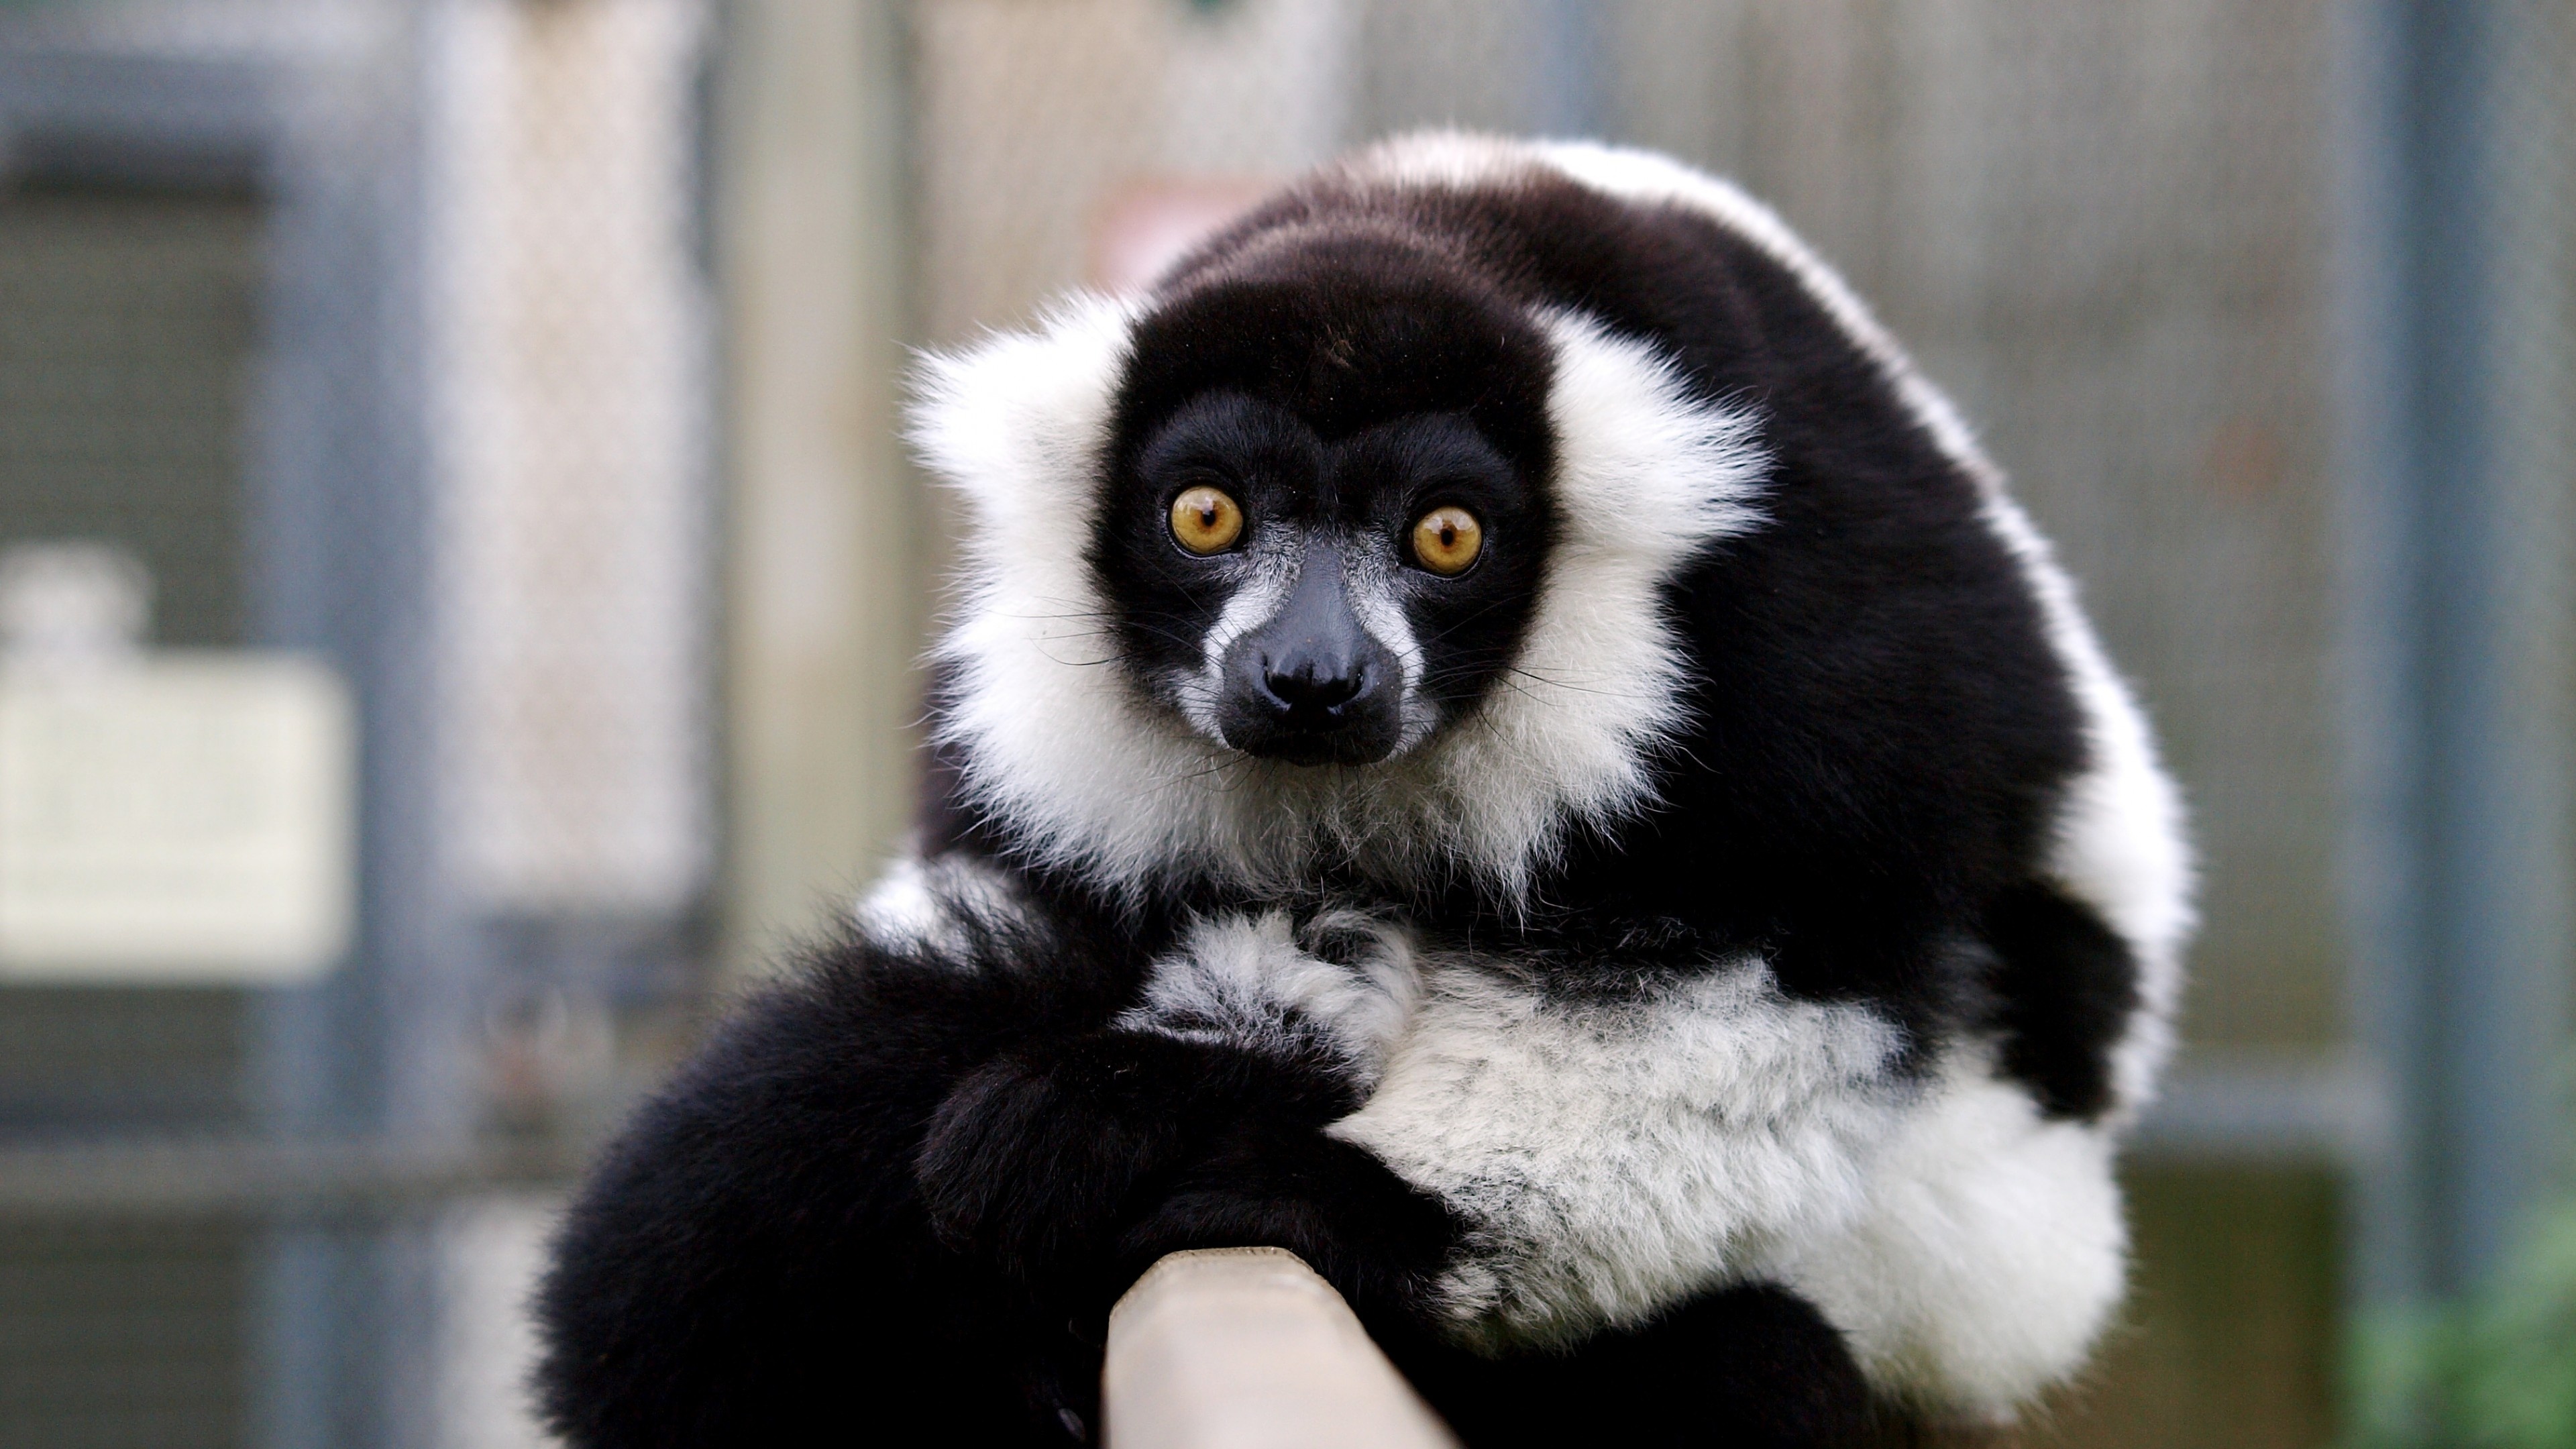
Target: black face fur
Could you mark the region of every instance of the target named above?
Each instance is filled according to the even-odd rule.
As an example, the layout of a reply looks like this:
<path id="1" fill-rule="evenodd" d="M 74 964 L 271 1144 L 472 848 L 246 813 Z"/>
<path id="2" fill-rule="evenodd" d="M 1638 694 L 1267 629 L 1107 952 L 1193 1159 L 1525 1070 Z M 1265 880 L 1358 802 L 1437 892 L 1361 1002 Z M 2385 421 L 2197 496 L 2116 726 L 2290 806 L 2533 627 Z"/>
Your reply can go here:
<path id="1" fill-rule="evenodd" d="M 1290 252 L 1204 282 L 1166 301 L 1138 325 L 1112 435 L 1108 486 L 1088 554 L 1094 577 L 1113 614 L 1123 667 L 1146 695 L 1232 748 L 1297 764 L 1367 765 L 1414 745 L 1473 705 L 1511 668 L 1553 540 L 1555 514 L 1547 481 L 1554 448 L 1544 423 L 1552 354 L 1518 308 L 1466 286 L 1408 247 L 1365 240 Z M 1218 487 L 1243 508 L 1243 533 L 1226 549 L 1200 556 L 1172 534 L 1173 500 L 1197 486 Z M 1448 577 L 1421 565 L 1409 541 L 1416 519 L 1443 505 L 1468 509 L 1484 532 L 1474 563 Z"/>

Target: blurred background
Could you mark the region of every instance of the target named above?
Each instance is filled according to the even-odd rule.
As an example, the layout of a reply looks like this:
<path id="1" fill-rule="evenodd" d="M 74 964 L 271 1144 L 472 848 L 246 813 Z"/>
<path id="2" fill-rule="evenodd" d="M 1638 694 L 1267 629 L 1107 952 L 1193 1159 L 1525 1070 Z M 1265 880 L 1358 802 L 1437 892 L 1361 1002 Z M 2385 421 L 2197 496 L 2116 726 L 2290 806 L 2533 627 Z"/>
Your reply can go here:
<path id="1" fill-rule="evenodd" d="M 570 1175 L 732 992 L 864 886 L 907 822 L 919 677 L 949 526 L 894 436 L 906 351 L 1014 322 L 1069 285 L 1129 286 L 1269 184 L 1360 140 L 1429 122 L 1643 143 L 1742 179 L 1843 269 L 1977 425 L 2075 571 L 2119 663 L 2138 680 L 2193 804 L 2207 872 L 2184 1055 L 2130 1156 L 2137 1292 L 2095 1370 L 2022 1433 L 2031 1446 L 2576 1445 L 2576 1220 L 2561 1162 L 2576 907 L 2576 3 L 2525 0 L 0 0 L 0 1446 L 517 1446 L 544 1442 L 525 1406 L 523 1297 Z"/>

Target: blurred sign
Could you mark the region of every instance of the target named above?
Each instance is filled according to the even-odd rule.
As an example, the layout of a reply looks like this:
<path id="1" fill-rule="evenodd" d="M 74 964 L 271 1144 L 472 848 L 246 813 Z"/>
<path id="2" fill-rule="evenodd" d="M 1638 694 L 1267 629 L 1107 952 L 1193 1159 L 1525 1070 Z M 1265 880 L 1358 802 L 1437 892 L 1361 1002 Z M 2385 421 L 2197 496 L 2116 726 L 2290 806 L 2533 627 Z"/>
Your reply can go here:
<path id="1" fill-rule="evenodd" d="M 308 979 L 329 969 L 346 947 L 352 914 L 354 735 L 348 698 L 338 677 L 318 664 L 292 657 L 179 653 L 53 665 L 20 659 L 0 667 L 0 979 L 156 983 L 268 983 Z"/>

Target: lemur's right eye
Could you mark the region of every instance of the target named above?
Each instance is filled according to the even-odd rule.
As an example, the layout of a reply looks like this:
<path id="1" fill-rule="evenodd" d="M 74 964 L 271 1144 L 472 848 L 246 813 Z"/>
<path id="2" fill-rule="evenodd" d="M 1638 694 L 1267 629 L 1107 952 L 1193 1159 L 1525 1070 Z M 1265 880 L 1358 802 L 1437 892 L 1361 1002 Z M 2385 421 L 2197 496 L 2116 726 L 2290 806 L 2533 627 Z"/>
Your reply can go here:
<path id="1" fill-rule="evenodd" d="M 1240 505 L 1226 491 L 1203 484 L 1183 490 L 1173 501 L 1170 517 L 1171 531 L 1177 543 L 1195 555 L 1214 555 L 1232 546 L 1243 533 L 1244 517 Z"/>

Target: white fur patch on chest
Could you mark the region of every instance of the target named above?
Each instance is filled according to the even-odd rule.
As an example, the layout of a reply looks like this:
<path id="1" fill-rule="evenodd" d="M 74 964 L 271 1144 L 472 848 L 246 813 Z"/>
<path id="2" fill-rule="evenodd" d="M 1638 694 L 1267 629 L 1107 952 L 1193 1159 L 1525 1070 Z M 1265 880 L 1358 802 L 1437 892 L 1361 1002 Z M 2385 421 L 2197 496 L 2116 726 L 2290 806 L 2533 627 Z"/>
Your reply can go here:
<path id="1" fill-rule="evenodd" d="M 1897 1031 L 1862 1007 L 1791 1001 L 1753 960 L 1637 1000 L 1615 1003 L 1555 1001 L 1465 960 L 1427 960 L 1416 1014 L 1368 1105 L 1329 1130 L 1371 1152 L 1407 1181 L 1439 1197 L 1471 1225 L 1468 1242 L 1441 1283 L 1459 1336 L 1484 1347 L 1570 1341 L 1606 1324 L 1630 1323 L 1738 1273 L 1782 1242 L 1838 1234 L 1855 1220 L 1863 1202 L 1865 1158 L 1889 1135 L 1912 1089 L 1896 1077 Z"/>

